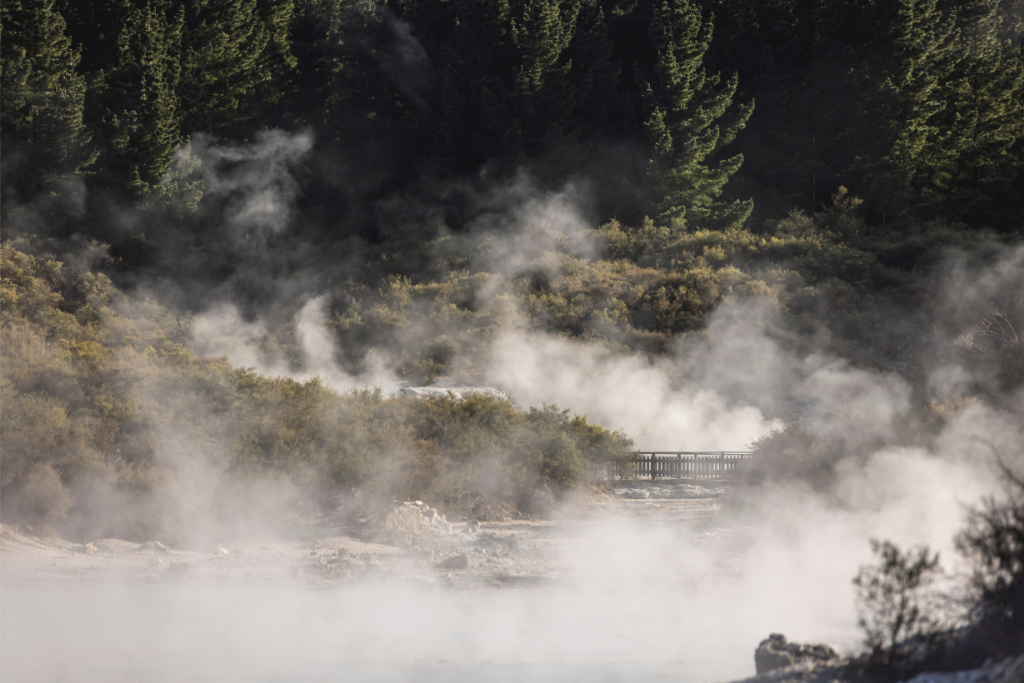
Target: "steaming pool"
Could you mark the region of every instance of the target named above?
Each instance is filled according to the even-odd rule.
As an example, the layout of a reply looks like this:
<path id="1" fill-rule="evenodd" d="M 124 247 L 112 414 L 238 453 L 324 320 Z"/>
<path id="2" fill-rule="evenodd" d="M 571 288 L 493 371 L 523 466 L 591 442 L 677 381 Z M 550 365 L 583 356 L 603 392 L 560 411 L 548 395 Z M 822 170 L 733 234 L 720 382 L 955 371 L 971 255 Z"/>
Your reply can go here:
<path id="1" fill-rule="evenodd" d="M 679 681 L 694 683 L 742 678 L 753 674 L 753 648 L 780 620 L 748 612 L 740 601 L 710 603 L 698 596 L 638 590 L 596 592 L 558 588 L 457 590 L 370 585 L 316 590 L 287 584 L 141 583 L 18 580 L 4 582 L 2 615 L 3 641 L 0 674 L 8 681 L 317 681 L 397 681 Z"/>
<path id="2" fill-rule="evenodd" d="M 441 681 L 646 682 L 702 683 L 737 680 L 754 675 L 753 650 L 771 633 L 780 632 L 796 642 L 827 642 L 840 651 L 854 650 L 859 640 L 850 577 L 869 528 L 828 519 L 751 527 L 717 518 L 714 500 L 625 500 L 623 513 L 575 521 L 495 523 L 479 534 L 452 534 L 453 552 L 467 552 L 473 557 L 466 571 L 440 569 L 432 554 L 343 537 L 323 537 L 315 542 L 240 538 L 229 541 L 230 553 L 153 548 L 120 540 L 98 540 L 89 548 L 59 539 L 30 538 L 9 533 L 3 540 L 0 676 L 4 681 L 135 683 L 139 681 L 422 682 Z M 372 550 L 376 558 L 355 577 L 327 579 L 299 570 L 336 555 L 334 548 L 348 548 L 346 558 Z M 520 548 L 515 554 L 486 552 L 488 535 L 514 533 Z M 536 581 L 494 582 L 501 575 L 516 575 Z"/>

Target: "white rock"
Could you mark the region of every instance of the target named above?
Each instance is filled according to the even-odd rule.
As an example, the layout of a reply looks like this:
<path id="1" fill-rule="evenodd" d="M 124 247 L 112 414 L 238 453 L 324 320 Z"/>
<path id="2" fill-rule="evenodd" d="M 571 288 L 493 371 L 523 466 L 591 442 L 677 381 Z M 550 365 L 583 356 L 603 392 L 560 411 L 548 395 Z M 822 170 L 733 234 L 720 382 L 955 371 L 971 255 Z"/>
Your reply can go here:
<path id="1" fill-rule="evenodd" d="M 151 542 L 141 543 L 137 550 L 151 550 L 161 552 L 166 554 L 169 550 L 167 546 L 158 541 L 149 541 Z"/>

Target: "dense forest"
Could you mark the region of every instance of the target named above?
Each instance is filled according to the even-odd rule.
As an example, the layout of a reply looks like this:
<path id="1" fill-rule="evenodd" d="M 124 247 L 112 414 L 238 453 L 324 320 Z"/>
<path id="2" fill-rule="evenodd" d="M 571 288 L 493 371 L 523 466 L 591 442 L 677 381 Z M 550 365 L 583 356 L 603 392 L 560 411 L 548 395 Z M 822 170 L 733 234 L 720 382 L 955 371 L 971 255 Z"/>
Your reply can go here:
<path id="1" fill-rule="evenodd" d="M 338 348 L 334 361 L 356 377 L 383 353 L 399 377 L 418 382 L 477 372 L 481 352 L 501 329 L 541 330 L 654 357 L 671 351 L 725 300 L 768 298 L 788 317 L 797 345 L 809 339 L 863 366 L 897 370 L 920 388 L 919 367 L 967 328 L 977 333 L 962 351 L 981 371 L 973 391 L 992 400 L 1024 381 L 1020 347 L 1001 325 L 1024 314 L 1018 296 L 943 315 L 934 307 L 936 269 L 952 249 L 989 264 L 1019 242 L 1024 210 L 1024 4 L 1017 0 L 6 0 L 0 9 L 3 262 L 3 494 L 6 514 L 49 525 L 66 518 L 74 533 L 147 534 L 179 524 L 165 510 L 186 510 L 197 462 L 220 473 L 286 479 L 317 502 L 333 488 L 367 485 L 376 471 L 400 469 L 380 488 L 449 505 L 480 494 L 487 466 L 502 470 L 509 504 L 528 511 L 539 481 L 556 493 L 581 481 L 587 469 L 628 455 L 629 439 L 549 406 L 521 413 L 494 399 L 419 403 L 368 392 L 340 394 L 319 382 L 269 378 L 191 348 L 193 317 L 217 301 L 230 301 L 246 320 L 269 321 L 259 346 L 301 370 L 305 361 L 295 334 L 295 313 L 304 296 L 324 296 L 323 320 Z M 151 500 L 155 490 L 166 498 L 130 521 L 96 511 L 112 501 Z M 445 461 L 494 454 L 461 482 L 444 481 Z M 195 463 L 168 465 L 175 450 L 195 454 Z"/>
<path id="2" fill-rule="evenodd" d="M 841 185 L 861 200 L 868 225 L 939 218 L 977 228 L 1015 230 L 1021 220 L 1022 8 L 1018 0 L 926 0 L 827 2 L 821 0 L 622 2 L 546 0 L 534 2 L 417 1 L 382 3 L 333 0 L 51 1 L 21 0 L 3 8 L 3 121 L 5 199 L 29 197 L 71 177 L 149 209 L 171 205 L 181 217 L 194 214 L 204 192 L 189 143 L 198 137 L 247 141 L 270 129 L 315 130 L 318 149 L 362 158 L 363 194 L 392 194 L 418 182 L 529 169 L 548 186 L 589 174 L 603 189 L 598 215 L 638 226 L 641 219 L 720 230 L 744 226 L 748 218 L 777 218 L 795 209 L 815 214 Z M 309 177 L 304 192 L 335 215 L 358 214 L 327 178 Z M 353 215 L 331 226 L 334 239 L 347 231 L 376 242 L 389 236 L 379 217 Z"/>

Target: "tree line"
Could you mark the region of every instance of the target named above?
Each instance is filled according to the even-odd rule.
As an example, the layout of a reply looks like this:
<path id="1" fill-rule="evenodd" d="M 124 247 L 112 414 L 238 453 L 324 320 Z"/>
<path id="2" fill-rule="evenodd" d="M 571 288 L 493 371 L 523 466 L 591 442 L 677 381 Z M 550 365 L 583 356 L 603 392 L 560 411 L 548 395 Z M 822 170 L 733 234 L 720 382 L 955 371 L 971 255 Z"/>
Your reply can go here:
<path id="1" fill-rule="evenodd" d="M 607 181 L 601 211 L 636 226 L 644 216 L 717 230 L 741 226 L 756 209 L 761 218 L 820 209 L 840 185 L 862 200 L 867 222 L 883 223 L 908 216 L 945 219 L 988 228 L 1016 229 L 1022 216 L 1024 129 L 1024 2 L 1012 0 L 393 0 L 12 0 L 2 6 L 2 102 L 0 106 L 6 198 L 53 192 L 69 177 L 150 207 L 193 212 L 204 192 L 189 142 L 198 133 L 241 142 L 268 128 L 315 129 L 318 140 L 342 149 L 370 139 L 388 160 L 381 184 L 388 192 L 424 177 L 456 178 L 484 170 L 501 175 L 525 166 L 551 184 L 598 165 Z"/>

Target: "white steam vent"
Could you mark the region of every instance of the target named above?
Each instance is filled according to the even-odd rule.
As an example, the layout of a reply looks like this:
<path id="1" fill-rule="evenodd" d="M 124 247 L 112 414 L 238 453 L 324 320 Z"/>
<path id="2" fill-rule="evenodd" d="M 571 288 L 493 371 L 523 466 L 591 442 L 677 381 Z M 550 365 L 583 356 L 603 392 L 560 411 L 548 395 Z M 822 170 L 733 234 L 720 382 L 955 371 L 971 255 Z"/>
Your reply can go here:
<path id="1" fill-rule="evenodd" d="M 433 398 L 443 397 L 450 394 L 459 401 L 475 394 L 482 394 L 506 401 L 510 400 L 506 393 L 494 387 L 486 386 L 475 382 L 446 377 L 438 377 L 433 384 L 425 386 L 418 386 L 402 383 L 393 393 L 394 397 Z"/>

